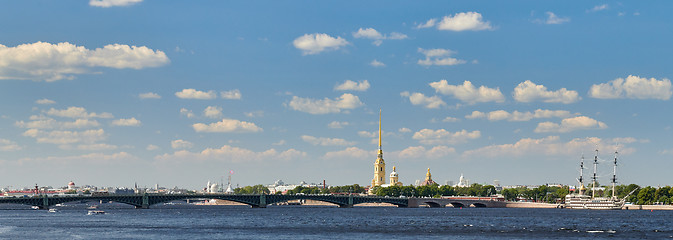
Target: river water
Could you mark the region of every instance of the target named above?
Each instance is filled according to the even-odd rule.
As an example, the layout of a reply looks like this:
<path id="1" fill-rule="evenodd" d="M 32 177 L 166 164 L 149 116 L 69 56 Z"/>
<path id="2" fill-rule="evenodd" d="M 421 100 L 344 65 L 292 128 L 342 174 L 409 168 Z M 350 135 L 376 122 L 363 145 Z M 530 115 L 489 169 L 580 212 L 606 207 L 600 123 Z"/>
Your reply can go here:
<path id="1" fill-rule="evenodd" d="M 468 208 L 416 208 L 368 207 L 341 208 L 322 206 L 270 206 L 264 209 L 254 209 L 247 206 L 210 206 L 183 204 L 175 205 L 157 205 L 150 209 L 134 209 L 124 206 L 103 204 L 98 209 L 106 211 L 105 215 L 87 215 L 86 207 L 66 206 L 53 213 L 43 210 L 13 209 L 0 206 L 0 239 L 225 239 L 637 239 L 658 239 L 673 238 L 673 211 L 647 211 L 643 210 L 601 211 L 558 209 Z"/>

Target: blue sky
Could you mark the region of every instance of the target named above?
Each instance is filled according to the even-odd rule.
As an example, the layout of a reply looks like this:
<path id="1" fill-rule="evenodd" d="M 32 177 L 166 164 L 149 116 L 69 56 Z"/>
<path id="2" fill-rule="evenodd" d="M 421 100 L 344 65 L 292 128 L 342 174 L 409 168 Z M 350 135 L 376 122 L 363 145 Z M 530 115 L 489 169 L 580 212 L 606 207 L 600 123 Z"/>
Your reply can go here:
<path id="1" fill-rule="evenodd" d="M 504 185 L 557 183 L 574 184 L 581 154 L 591 159 L 597 145 L 600 153 L 599 182 L 607 183 L 612 171 L 610 161 L 616 148 L 620 153 L 619 182 L 646 185 L 667 185 L 673 180 L 668 171 L 673 165 L 671 94 L 673 20 L 666 10 L 670 2 L 559 2 L 389 1 L 295 2 L 94 0 L 90 1 L 2 1 L 0 9 L 0 187 L 22 187 L 34 184 L 60 186 L 70 182 L 107 186 L 158 185 L 200 188 L 208 181 L 219 181 L 232 169 L 234 185 L 267 184 L 279 179 L 289 183 L 326 181 L 331 185 L 370 184 L 375 157 L 378 110 L 383 108 L 384 152 L 388 173 L 396 166 L 402 182 L 408 184 L 424 177 L 427 168 L 431 168 L 435 182 L 456 181 L 461 173 L 473 183 L 490 183 L 497 178 Z"/>

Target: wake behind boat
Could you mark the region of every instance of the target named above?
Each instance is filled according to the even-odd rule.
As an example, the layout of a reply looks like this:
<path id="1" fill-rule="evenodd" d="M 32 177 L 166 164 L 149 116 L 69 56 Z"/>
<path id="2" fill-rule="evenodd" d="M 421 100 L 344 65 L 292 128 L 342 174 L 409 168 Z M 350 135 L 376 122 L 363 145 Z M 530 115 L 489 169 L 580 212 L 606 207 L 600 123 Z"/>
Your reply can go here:
<path id="1" fill-rule="evenodd" d="M 582 156 L 580 167 L 580 177 L 577 179 L 579 183 L 579 192 L 566 195 L 565 200 L 565 208 L 574 209 L 610 210 L 621 210 L 625 204 L 625 200 L 633 191 L 620 200 L 615 194 L 617 160 L 618 152 L 615 151 L 612 182 L 612 197 L 596 197 L 596 181 L 597 179 L 596 172 L 598 161 L 598 148 L 595 151 L 594 163 L 593 161 L 594 168 L 592 180 L 591 195 L 587 195 L 583 182 L 584 157 Z"/>

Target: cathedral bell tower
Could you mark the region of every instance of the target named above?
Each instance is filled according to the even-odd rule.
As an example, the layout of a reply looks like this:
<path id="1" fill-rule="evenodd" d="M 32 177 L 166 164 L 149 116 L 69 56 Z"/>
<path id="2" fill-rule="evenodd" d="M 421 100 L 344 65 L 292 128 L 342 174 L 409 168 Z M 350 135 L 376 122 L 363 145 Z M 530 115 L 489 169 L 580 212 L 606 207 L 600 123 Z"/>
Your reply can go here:
<path id="1" fill-rule="evenodd" d="M 377 158 L 374 164 L 374 177 L 372 181 L 371 187 L 378 186 L 380 186 L 386 183 L 385 180 L 386 175 L 385 164 L 383 157 L 382 145 L 382 141 L 381 118 L 381 111 L 380 109 L 379 118 L 379 140 L 378 147 Z"/>

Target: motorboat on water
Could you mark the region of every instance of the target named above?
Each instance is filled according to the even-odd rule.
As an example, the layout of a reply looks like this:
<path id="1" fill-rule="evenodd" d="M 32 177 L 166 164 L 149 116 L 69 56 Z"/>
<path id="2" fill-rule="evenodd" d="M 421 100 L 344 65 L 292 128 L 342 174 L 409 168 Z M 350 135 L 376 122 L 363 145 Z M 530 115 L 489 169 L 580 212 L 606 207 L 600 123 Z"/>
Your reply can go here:
<path id="1" fill-rule="evenodd" d="M 99 215 L 106 214 L 105 211 L 99 210 L 91 210 L 89 211 L 88 211 L 87 215 Z"/>

